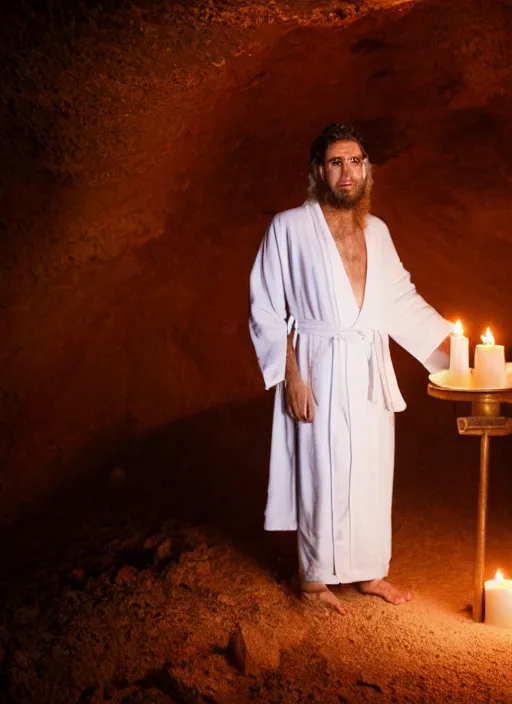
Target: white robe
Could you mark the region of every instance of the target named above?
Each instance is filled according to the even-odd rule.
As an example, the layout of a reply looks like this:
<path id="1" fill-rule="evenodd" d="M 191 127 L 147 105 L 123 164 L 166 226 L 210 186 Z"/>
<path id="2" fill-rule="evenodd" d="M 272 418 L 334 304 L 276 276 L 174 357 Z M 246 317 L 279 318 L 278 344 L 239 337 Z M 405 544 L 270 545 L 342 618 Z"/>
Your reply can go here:
<path id="1" fill-rule="evenodd" d="M 391 556 L 391 508 L 394 458 L 394 412 L 406 409 L 399 390 L 389 351 L 389 335 L 432 371 L 427 360 L 453 327 L 419 296 L 396 252 L 387 226 L 380 219 L 369 215 L 365 231 L 367 251 L 367 277 L 363 306 L 359 309 L 340 256 L 319 204 L 310 200 L 301 207 L 278 214 L 272 221 L 259 250 L 250 278 L 250 332 L 267 389 L 276 386 L 268 494 L 265 521 L 265 530 L 298 530 L 299 568 L 304 579 L 328 584 L 345 583 L 385 577 Z M 316 404 L 314 421 L 310 424 L 292 421 L 284 407 L 284 385 L 288 329 L 296 328 L 296 353 L 302 378 L 311 386 Z"/>

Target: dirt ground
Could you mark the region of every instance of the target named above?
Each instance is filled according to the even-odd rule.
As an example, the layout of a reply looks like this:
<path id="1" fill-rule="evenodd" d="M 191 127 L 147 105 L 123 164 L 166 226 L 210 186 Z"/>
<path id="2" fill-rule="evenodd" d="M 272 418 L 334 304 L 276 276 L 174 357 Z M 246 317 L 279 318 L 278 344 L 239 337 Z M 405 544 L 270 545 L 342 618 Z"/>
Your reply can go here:
<path id="1" fill-rule="evenodd" d="M 217 415 L 192 419 L 154 438 L 121 469 L 56 498 L 37 518 L 32 514 L 2 546 L 3 563 L 1 643 L 3 701 L 66 704 L 74 702 L 215 702 L 228 704 L 232 702 L 512 702 L 511 632 L 474 623 L 471 617 L 478 463 L 477 442 L 456 436 L 453 408 L 440 409 L 424 437 L 414 439 L 410 420 L 400 423 L 394 520 L 394 558 L 390 577 L 415 593 L 411 604 L 395 607 L 346 587 L 336 589 L 346 605 L 345 617 L 325 607 L 312 608 L 302 604 L 295 593 L 295 533 L 264 535 L 261 527 L 270 404 L 266 401 L 223 408 Z M 512 565 L 510 512 L 509 449 L 504 442 L 494 442 L 487 576 Z M 195 440 L 186 453 L 176 454 L 177 435 Z M 235 644 L 242 633 L 247 652 Z M 434 464 L 430 444 L 439 445 Z"/>
<path id="2" fill-rule="evenodd" d="M 356 122 L 368 139 L 376 177 L 373 212 L 385 219 L 421 293 L 449 318 L 462 317 L 473 345 L 488 324 L 512 361 L 510 192 L 511 180 L 512 10 L 506 1 L 433 0 L 354 22 L 355 2 L 329 26 L 283 21 L 224 24 L 197 2 L 194 25 L 184 4 L 170 32 L 162 12 L 129 4 L 99 10 L 85 4 L 71 36 L 65 2 L 34 9 L 33 26 L 17 26 L 25 63 L 3 63 L 2 147 L 8 166 L 0 174 L 2 271 L 0 278 L 0 460 L 1 552 L 0 701 L 40 704 L 230 702 L 512 702 L 512 634 L 471 621 L 478 462 L 478 441 L 456 436 L 455 418 L 469 409 L 426 397 L 426 372 L 397 348 L 392 351 L 408 410 L 398 416 L 392 578 L 415 593 L 413 603 L 395 608 L 346 587 L 340 590 L 348 608 L 345 616 L 304 606 L 295 596 L 295 536 L 263 534 L 272 395 L 264 395 L 247 329 L 247 278 L 259 242 L 273 214 L 304 201 L 309 142 L 333 118 Z M 511 442 L 506 438 L 493 441 L 486 579 L 499 568 L 512 577 Z M 64 32 L 62 42 L 44 43 L 39 24 L 53 6 L 54 31 Z M 32 30 L 40 39 L 38 45 L 22 43 Z"/>

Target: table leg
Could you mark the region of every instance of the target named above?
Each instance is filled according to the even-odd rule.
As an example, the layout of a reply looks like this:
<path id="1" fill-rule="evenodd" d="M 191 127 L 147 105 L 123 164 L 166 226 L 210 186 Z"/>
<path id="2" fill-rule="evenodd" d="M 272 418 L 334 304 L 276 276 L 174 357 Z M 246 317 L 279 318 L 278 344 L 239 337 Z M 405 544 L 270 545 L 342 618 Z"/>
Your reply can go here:
<path id="1" fill-rule="evenodd" d="M 480 462 L 480 475 L 478 507 L 477 544 L 474 591 L 474 610 L 473 617 L 476 622 L 481 622 L 483 619 L 483 602 L 486 540 L 487 511 L 488 484 L 489 470 L 489 461 L 490 439 L 488 434 L 484 432 L 481 437 Z"/>

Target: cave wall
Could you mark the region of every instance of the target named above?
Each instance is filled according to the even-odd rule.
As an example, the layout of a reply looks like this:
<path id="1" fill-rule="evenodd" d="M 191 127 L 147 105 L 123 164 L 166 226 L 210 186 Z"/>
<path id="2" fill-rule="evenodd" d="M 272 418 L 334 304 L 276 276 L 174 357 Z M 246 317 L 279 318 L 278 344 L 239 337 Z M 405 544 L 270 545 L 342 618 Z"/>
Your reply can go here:
<path id="1" fill-rule="evenodd" d="M 304 200 L 309 142 L 332 119 L 356 122 L 368 139 L 376 171 L 374 211 L 389 223 L 401 254 L 422 293 L 447 316 L 463 316 L 475 341 L 483 324 L 492 324 L 499 339 L 510 345 L 510 181 L 511 47 L 512 11 L 507 3 L 470 0 L 431 1 L 423 3 L 284 3 L 265 10 L 248 3 L 215 11 L 208 4 L 93 6 L 77 19 L 67 5 L 57 3 L 49 16 L 33 5 L 31 18 L 13 10 L 2 42 L 5 49 L 1 143 L 6 165 L 0 177 L 2 220 L 0 423 L 1 505 L 5 519 L 13 516 L 21 502 L 35 502 L 78 473 L 106 469 L 121 461 L 137 440 L 181 418 L 224 404 L 260 397 L 263 389 L 247 334 L 247 277 L 259 242 L 273 214 Z M 424 378 L 399 356 L 403 387 L 411 389 Z"/>

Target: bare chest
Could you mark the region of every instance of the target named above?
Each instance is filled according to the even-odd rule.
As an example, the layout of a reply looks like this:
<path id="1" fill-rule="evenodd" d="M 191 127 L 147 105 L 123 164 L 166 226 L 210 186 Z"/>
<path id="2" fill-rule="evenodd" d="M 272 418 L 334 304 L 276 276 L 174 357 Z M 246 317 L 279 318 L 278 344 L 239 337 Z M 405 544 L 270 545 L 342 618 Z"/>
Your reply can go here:
<path id="1" fill-rule="evenodd" d="M 337 250 L 348 278 L 358 307 L 361 309 L 364 299 L 367 271 L 367 250 L 364 235 L 361 231 L 352 235 L 340 237 L 333 235 Z"/>

